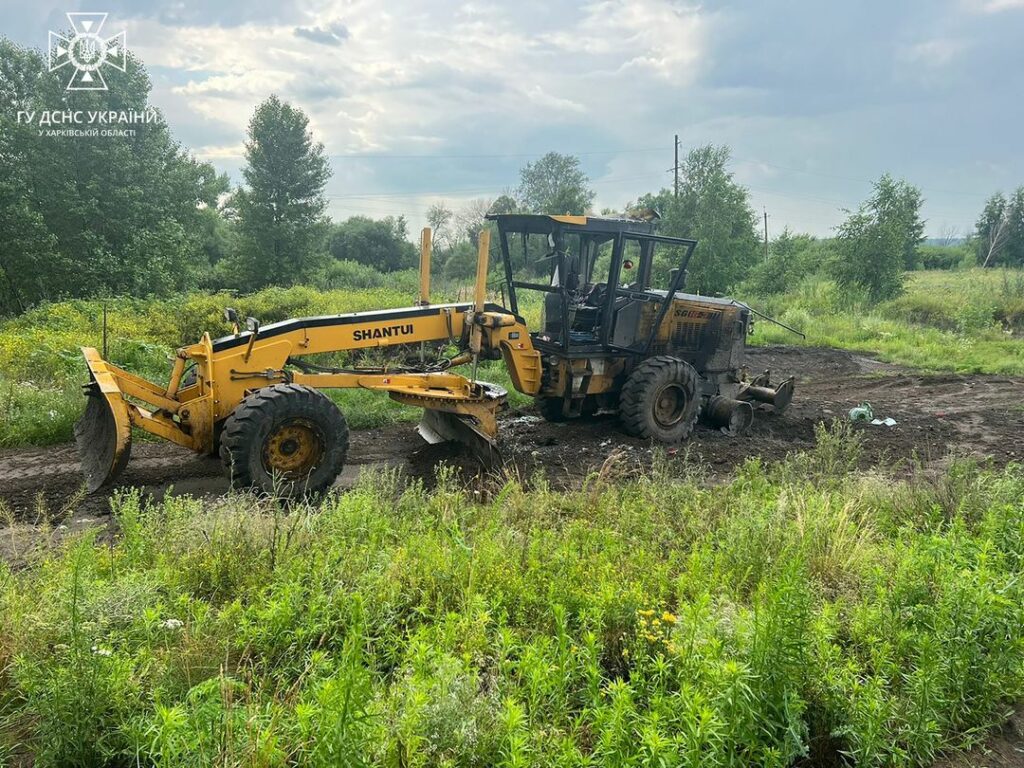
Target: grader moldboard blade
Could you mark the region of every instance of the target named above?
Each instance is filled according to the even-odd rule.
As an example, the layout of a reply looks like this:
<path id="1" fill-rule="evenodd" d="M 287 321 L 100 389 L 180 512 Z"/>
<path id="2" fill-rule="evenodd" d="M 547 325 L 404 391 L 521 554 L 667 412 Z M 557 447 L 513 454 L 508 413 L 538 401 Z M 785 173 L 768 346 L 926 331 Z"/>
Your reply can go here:
<path id="1" fill-rule="evenodd" d="M 452 413 L 436 410 L 426 409 L 416 430 L 426 442 L 433 444 L 451 441 L 467 446 L 486 468 L 490 468 L 500 459 L 495 442 L 481 431 L 468 419 Z"/>
<path id="2" fill-rule="evenodd" d="M 127 407 L 115 382 L 102 360 L 94 351 L 83 350 L 90 369 L 92 382 L 84 387 L 87 403 L 83 415 L 73 427 L 82 470 L 86 480 L 87 492 L 93 493 L 114 480 L 124 469 L 129 459 L 131 450 L 131 421 Z"/>
<path id="3" fill-rule="evenodd" d="M 482 418 L 478 423 L 470 413 L 458 413 L 440 408 L 425 407 L 418 431 L 426 442 L 433 444 L 451 441 L 465 445 L 481 462 L 488 469 L 500 461 L 500 454 L 496 446 L 495 435 L 489 434 Z M 501 387 L 484 382 L 478 382 L 484 390 L 483 410 L 475 411 L 481 416 L 490 414 L 487 419 L 496 433 L 496 425 L 493 419 L 493 412 L 504 403 L 507 393 Z"/>

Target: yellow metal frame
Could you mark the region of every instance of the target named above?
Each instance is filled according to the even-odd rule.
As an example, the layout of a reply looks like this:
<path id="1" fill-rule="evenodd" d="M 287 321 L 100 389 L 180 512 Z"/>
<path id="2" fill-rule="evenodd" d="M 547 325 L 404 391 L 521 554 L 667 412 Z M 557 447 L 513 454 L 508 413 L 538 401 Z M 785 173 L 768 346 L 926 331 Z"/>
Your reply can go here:
<path id="1" fill-rule="evenodd" d="M 250 331 L 246 343 L 216 351 L 208 333 L 197 343 L 178 349 L 167 387 L 160 386 L 105 361 L 95 348 L 82 348 L 87 363 L 114 416 L 119 440 L 128 445 L 132 425 L 198 452 L 212 452 L 215 447 L 215 424 L 229 416 L 249 392 L 284 381 L 316 388 L 359 388 L 385 392 L 398 402 L 471 417 L 483 433 L 493 438 L 497 433 L 496 412 L 503 400 L 487 397 L 478 382 L 456 373 L 314 372 L 299 372 L 288 367 L 289 358 L 321 353 L 454 340 L 469 347 L 452 364 L 474 362 L 483 354 L 502 357 L 518 390 L 531 395 L 539 392 L 541 381 L 541 356 L 534 348 L 527 328 L 514 315 L 486 310 L 485 300 L 489 231 L 481 232 L 478 254 L 478 270 L 473 307 L 466 311 L 453 305 L 428 305 L 429 283 L 430 230 L 425 229 L 422 238 L 420 309 L 436 308 L 437 312 L 399 321 L 402 333 L 394 336 L 395 319 L 371 312 L 359 323 L 360 312 L 347 317 L 356 321 L 314 328 L 301 328 L 264 338 Z M 196 365 L 196 382 L 182 388 L 181 381 L 189 361 Z"/>

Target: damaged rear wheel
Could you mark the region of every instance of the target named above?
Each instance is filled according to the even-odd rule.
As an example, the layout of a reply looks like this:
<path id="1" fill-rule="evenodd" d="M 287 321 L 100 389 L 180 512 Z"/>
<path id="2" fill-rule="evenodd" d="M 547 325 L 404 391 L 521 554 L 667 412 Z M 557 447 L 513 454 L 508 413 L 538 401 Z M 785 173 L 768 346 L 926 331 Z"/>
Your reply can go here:
<path id="1" fill-rule="evenodd" d="M 700 407 L 698 392 L 698 375 L 693 367 L 684 361 L 670 356 L 657 356 L 643 361 L 630 374 L 622 390 L 620 400 L 620 419 L 625 430 L 633 436 L 654 439 L 664 443 L 677 443 L 689 437 L 698 418 Z"/>

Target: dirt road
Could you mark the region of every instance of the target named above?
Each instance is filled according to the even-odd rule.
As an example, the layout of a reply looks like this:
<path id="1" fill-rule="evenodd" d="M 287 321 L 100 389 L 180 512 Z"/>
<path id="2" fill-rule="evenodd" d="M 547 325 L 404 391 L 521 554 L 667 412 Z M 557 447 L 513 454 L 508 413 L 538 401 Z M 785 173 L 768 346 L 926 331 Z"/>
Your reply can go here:
<path id="1" fill-rule="evenodd" d="M 897 419 L 896 427 L 857 425 L 864 435 L 864 464 L 893 463 L 915 457 L 925 465 L 942 463 L 952 451 L 986 457 L 999 466 L 1023 458 L 1020 436 L 1024 433 L 1024 407 L 1021 400 L 1024 379 L 1001 376 L 927 375 L 838 350 L 797 347 L 772 347 L 750 349 L 749 366 L 754 373 L 769 367 L 775 380 L 795 374 L 798 386 L 789 411 L 776 415 L 769 407 L 758 411 L 749 434 L 735 438 L 701 425 L 686 446 L 672 453 L 680 460 L 704 462 L 712 477 L 729 475 L 735 466 L 753 455 L 770 461 L 814 445 L 814 424 L 845 416 L 850 408 L 865 400 L 871 403 L 877 416 Z M 501 430 L 502 457 L 525 478 L 542 466 L 553 484 L 571 486 L 601 466 L 610 454 L 617 451 L 625 463 L 640 467 L 651 461 L 651 446 L 622 434 L 614 415 L 566 424 L 547 424 L 530 408 L 504 415 Z M 19 520 L 30 523 L 42 514 L 74 524 L 107 514 L 110 495 L 81 496 L 81 480 L 73 444 L 44 448 L 0 452 L 0 497 Z M 392 466 L 430 481 L 439 463 L 455 463 L 465 474 L 480 471 L 474 460 L 450 446 L 428 446 L 416 435 L 413 424 L 353 432 L 348 466 L 337 483 L 350 486 L 364 467 Z M 157 498 L 168 492 L 211 496 L 228 490 L 218 459 L 195 456 L 168 443 L 136 442 L 130 464 L 120 479 L 121 486 L 140 486 Z"/>

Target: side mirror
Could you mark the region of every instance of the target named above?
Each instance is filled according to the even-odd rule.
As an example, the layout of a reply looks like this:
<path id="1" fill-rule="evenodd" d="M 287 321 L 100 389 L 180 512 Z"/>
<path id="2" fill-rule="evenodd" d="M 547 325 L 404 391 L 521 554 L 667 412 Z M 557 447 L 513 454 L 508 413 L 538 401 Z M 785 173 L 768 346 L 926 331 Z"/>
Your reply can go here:
<path id="1" fill-rule="evenodd" d="M 238 323 L 239 317 L 237 311 L 231 307 L 227 307 L 224 311 L 223 316 L 227 322 L 234 325 Z"/>

